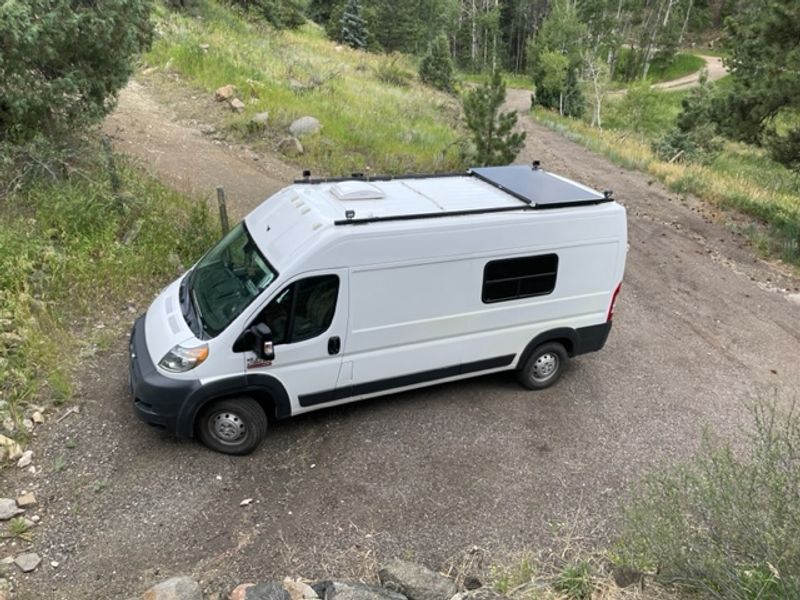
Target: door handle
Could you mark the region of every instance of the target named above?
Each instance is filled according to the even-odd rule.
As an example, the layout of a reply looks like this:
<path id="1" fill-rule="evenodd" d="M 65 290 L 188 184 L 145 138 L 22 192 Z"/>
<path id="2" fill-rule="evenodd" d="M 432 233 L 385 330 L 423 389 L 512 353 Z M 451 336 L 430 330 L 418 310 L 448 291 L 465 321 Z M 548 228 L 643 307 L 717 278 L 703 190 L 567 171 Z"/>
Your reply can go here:
<path id="1" fill-rule="evenodd" d="M 335 336 L 328 339 L 328 352 L 331 356 L 339 353 L 341 349 L 341 342 L 340 337 Z"/>

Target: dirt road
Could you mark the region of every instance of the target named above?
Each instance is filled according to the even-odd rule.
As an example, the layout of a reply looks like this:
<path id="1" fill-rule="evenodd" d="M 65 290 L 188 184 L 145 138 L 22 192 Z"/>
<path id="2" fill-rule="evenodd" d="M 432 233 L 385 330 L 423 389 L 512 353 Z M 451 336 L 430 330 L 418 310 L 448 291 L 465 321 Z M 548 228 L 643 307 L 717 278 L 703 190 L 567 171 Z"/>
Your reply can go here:
<path id="1" fill-rule="evenodd" d="M 659 89 L 673 91 L 687 89 L 698 85 L 701 73 L 701 70 L 692 74 L 676 79 L 655 84 L 652 87 Z M 697 54 L 705 61 L 705 69 L 708 82 L 719 80 L 728 73 L 728 69 L 724 66 L 722 58 L 713 56 L 701 55 Z"/>
<path id="2" fill-rule="evenodd" d="M 630 234 L 628 267 L 613 330 L 604 352 L 578 358 L 558 385 L 539 394 L 523 391 L 509 375 L 495 375 L 330 410 L 278 424 L 256 454 L 239 459 L 213 453 L 196 444 L 166 438 L 133 419 L 128 392 L 126 342 L 123 332 L 111 351 L 90 361 L 80 386 L 81 413 L 47 425 L 34 447 L 41 473 L 4 472 L 3 488 L 36 490 L 42 518 L 30 546 L 44 557 L 43 566 L 30 575 L 16 575 L 21 599 L 124 598 L 135 596 L 154 581 L 176 573 L 198 574 L 210 591 L 226 592 L 237 582 L 286 575 L 365 575 L 376 560 L 396 555 L 412 557 L 440 569 L 474 545 L 498 555 L 549 544 L 551 522 L 578 522 L 585 537 L 600 543 L 616 522 L 618 504 L 643 472 L 691 453 L 706 425 L 718 435 L 731 435 L 750 422 L 745 405 L 756 396 L 789 399 L 800 386 L 800 305 L 790 301 L 800 282 L 752 257 L 745 245 L 691 198 L 684 201 L 641 173 L 624 170 L 522 117 L 529 139 L 520 161 L 541 160 L 544 167 L 601 189 L 610 187 L 628 210 Z M 199 136 L 189 136 L 192 174 L 209 170 L 205 156 L 230 170 L 220 173 L 257 190 L 272 180 L 241 157 Z M 146 117 L 151 131 L 145 150 L 156 155 L 173 141 L 176 122 L 159 110 Z M 513 91 L 509 105 L 524 110 L 528 94 Z M 1 555 L 21 551 L 6 544 Z"/>

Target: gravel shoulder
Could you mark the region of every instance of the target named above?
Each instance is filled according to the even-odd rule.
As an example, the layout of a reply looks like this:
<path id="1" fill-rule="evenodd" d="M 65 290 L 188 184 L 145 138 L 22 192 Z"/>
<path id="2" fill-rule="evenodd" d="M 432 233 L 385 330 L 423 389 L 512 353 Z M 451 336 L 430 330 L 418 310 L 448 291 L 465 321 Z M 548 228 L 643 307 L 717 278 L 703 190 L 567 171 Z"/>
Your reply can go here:
<path id="1" fill-rule="evenodd" d="M 14 468 L 0 473 L 3 491 L 35 490 L 41 520 L 30 543 L 0 541 L 0 558 L 32 548 L 43 557 L 42 567 L 27 575 L 15 573 L 20 599 L 128 598 L 173 573 L 199 576 L 208 591 L 228 592 L 236 583 L 294 575 L 370 577 L 376 562 L 397 555 L 443 569 L 475 545 L 497 558 L 527 548 L 546 548 L 553 540 L 550 523 L 573 522 L 587 543 L 601 544 L 616 523 L 618 505 L 643 472 L 690 454 L 706 427 L 715 435 L 730 436 L 750 424 L 746 403 L 759 396 L 790 402 L 800 387 L 800 304 L 795 302 L 800 286 L 789 270 L 753 257 L 744 240 L 727 230 L 722 217 L 693 197 L 681 198 L 641 173 L 622 169 L 523 116 L 519 120 L 529 136 L 519 162 L 540 159 L 544 167 L 600 189 L 611 188 L 628 210 L 630 243 L 627 272 L 611 335 L 604 351 L 579 358 L 556 387 L 537 393 L 524 392 L 509 375 L 494 375 L 327 410 L 277 424 L 259 451 L 242 459 L 213 453 L 197 444 L 163 436 L 134 420 L 127 385 L 127 315 L 109 352 L 87 359 L 77 392 L 81 410 L 58 423 L 50 417 L 33 444 L 37 474 Z M 242 149 L 208 139 L 146 92 L 135 88 L 108 123 L 120 149 L 142 159 L 176 187 L 200 191 L 222 183 L 241 198 L 240 213 L 291 178 L 294 167 L 271 168 L 270 156 L 254 162 Z M 525 110 L 528 93 L 510 89 L 508 106 Z"/>

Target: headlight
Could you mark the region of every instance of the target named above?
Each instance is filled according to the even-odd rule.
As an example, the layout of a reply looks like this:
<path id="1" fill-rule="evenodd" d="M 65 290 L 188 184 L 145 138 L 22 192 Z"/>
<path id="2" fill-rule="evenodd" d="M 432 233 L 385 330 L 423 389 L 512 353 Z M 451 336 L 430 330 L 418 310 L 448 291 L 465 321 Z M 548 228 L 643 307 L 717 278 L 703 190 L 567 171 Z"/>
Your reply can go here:
<path id="1" fill-rule="evenodd" d="M 186 372 L 198 366 L 208 357 L 209 351 L 207 343 L 203 345 L 189 348 L 178 345 L 168 352 L 162 359 L 158 365 L 166 371 L 177 373 Z"/>

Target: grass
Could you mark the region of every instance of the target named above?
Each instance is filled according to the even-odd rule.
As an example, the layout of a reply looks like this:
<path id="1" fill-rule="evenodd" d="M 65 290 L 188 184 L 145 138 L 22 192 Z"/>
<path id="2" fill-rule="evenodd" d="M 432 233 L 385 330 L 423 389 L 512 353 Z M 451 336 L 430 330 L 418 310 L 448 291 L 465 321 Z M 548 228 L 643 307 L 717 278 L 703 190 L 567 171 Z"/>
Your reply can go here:
<path id="1" fill-rule="evenodd" d="M 726 142 L 722 150 L 709 164 L 670 162 L 658 159 L 651 147 L 651 143 L 670 128 L 680 110 L 680 102 L 687 92 L 663 92 L 640 86 L 631 89 L 624 97 L 608 99 L 603 130 L 594 128 L 584 121 L 566 118 L 540 108 L 534 109 L 533 116 L 539 121 L 592 150 L 606 156 L 621 166 L 646 172 L 656 177 L 677 193 L 696 195 L 723 208 L 733 209 L 752 217 L 765 226 L 767 236 L 754 236 L 754 245 L 761 251 L 795 265 L 800 265 L 800 176 L 772 160 L 763 149 L 738 143 Z"/>
<path id="2" fill-rule="evenodd" d="M 72 396 L 72 372 L 84 347 L 94 345 L 96 337 L 109 335 L 97 326 L 129 325 L 133 317 L 127 310 L 128 305 L 149 297 L 153 288 L 176 275 L 176 263 L 189 264 L 210 244 L 216 233 L 204 202 L 196 203 L 172 191 L 129 164 L 117 159 L 122 185 L 121 194 L 112 193 L 100 149 L 89 143 L 67 163 L 50 166 L 33 176 L 19 188 L 0 198 L 0 397 L 0 423 L 10 417 L 17 425 L 14 434 L 23 441 L 27 434 L 19 425 L 34 403 L 62 403 Z M 3 182 L 21 170 L 19 164 L 6 164 L 0 173 Z M 38 164 L 47 164 L 47 158 L 38 157 Z"/>
<path id="3" fill-rule="evenodd" d="M 671 62 L 662 64 L 658 62 L 652 63 L 646 79 L 650 84 L 654 84 L 681 78 L 692 74 L 698 71 L 705 66 L 705 61 L 700 57 L 694 54 L 685 52 L 680 52 L 676 54 Z M 629 83 L 620 78 L 626 69 L 626 63 L 631 59 L 632 51 L 630 48 L 621 48 L 618 65 L 616 71 L 619 77 L 615 78 L 615 81 Z"/>
<path id="4" fill-rule="evenodd" d="M 689 461 L 650 475 L 636 489 L 624 510 L 622 531 L 615 548 L 615 562 L 654 574 L 655 579 L 706 597 L 730 600 L 787 600 L 800 597 L 800 416 L 794 409 L 782 413 L 769 403 L 759 403 L 753 409 L 753 431 L 737 451 L 728 443 L 715 442 L 707 436 L 697 455 Z"/>
<path id="5" fill-rule="evenodd" d="M 246 107 L 242 114 L 230 116 L 229 126 L 235 131 L 247 131 L 250 118 L 257 112 L 269 111 L 270 117 L 265 143 L 274 148 L 288 133 L 288 125 L 299 116 L 311 115 L 319 119 L 323 127 L 321 133 L 301 139 L 306 151 L 301 160 L 304 166 L 333 175 L 354 172 L 448 171 L 461 167 L 458 143 L 460 136 L 460 108 L 456 99 L 420 84 L 416 77 L 416 67 L 408 57 L 373 54 L 339 46 L 327 40 L 322 29 L 309 23 L 294 31 L 275 31 L 262 21 L 248 19 L 236 10 L 208 0 L 199 0 L 197 17 L 161 9 L 158 25 L 159 36 L 144 60 L 149 64 L 179 73 L 192 84 L 210 92 L 224 85 L 233 84 Z M 265 140 L 263 130 L 252 141 Z M 386 78 L 395 80 L 396 85 L 387 85 Z"/>

